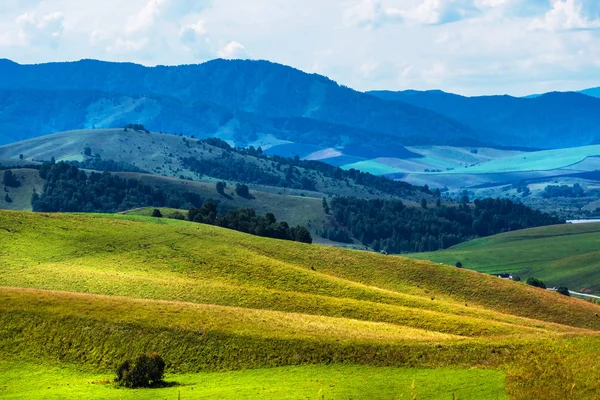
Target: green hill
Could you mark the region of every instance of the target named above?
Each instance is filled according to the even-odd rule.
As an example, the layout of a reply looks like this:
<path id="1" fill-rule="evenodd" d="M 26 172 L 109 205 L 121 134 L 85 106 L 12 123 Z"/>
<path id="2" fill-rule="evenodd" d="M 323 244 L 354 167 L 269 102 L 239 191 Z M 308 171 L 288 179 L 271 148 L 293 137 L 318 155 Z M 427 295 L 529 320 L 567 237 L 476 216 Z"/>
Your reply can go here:
<path id="1" fill-rule="evenodd" d="M 600 368 L 589 354 L 600 346 L 595 332 L 600 331 L 597 305 L 474 272 L 401 258 L 255 237 L 211 226 L 131 215 L 69 215 L 0 211 L 0 350 L 3 355 L 0 382 L 10 379 L 12 383 L 0 387 L 11 397 L 19 397 L 12 378 L 20 372 L 29 378 L 21 390 L 34 396 L 37 382 L 56 379 L 57 367 L 72 388 L 49 383 L 54 397 L 75 396 L 76 387 L 85 388 L 84 377 L 109 378 L 116 362 L 142 352 L 159 351 L 167 361 L 171 379 L 186 384 L 181 393 L 191 393 L 192 386 L 201 389 L 191 399 L 204 393 L 217 398 L 218 384 L 201 384 L 228 377 L 213 371 L 259 369 L 238 376 L 251 386 L 262 369 L 305 364 L 293 375 L 306 377 L 297 387 L 306 398 L 319 395 L 307 381 L 324 379 L 318 387 L 339 382 L 341 392 L 332 391 L 332 398 L 363 397 L 383 384 L 389 390 L 417 376 L 427 376 L 423 388 L 415 387 L 414 394 L 448 390 L 448 398 L 503 398 L 494 375 L 471 375 L 480 385 L 464 387 L 459 383 L 469 379 L 465 368 L 504 370 L 507 393 L 514 398 L 565 398 L 554 396 L 575 382 L 577 395 L 599 389 L 589 374 L 577 374 L 582 368 Z M 341 378 L 346 368 L 359 368 L 353 375 L 366 377 L 364 385 L 345 392 L 351 383 Z M 100 398 L 115 398 L 125 393 L 104 384 L 89 386 Z M 550 360 L 572 374 L 551 370 L 535 382 L 529 378 Z M 268 387 L 281 388 L 289 377 L 286 369 L 273 372 L 278 378 Z M 372 380 L 393 372 L 380 367 L 412 367 L 399 371 L 386 383 Z M 308 365 L 338 365 L 331 375 Z M 444 369 L 428 372 L 422 368 L 453 368 L 452 378 L 443 378 Z M 396 391 L 409 396 L 412 388 L 404 386 Z M 255 398 L 283 398 L 261 392 Z M 36 362 L 46 366 L 42 373 Z"/>
<path id="2" fill-rule="evenodd" d="M 572 290 L 589 293 L 600 293 L 600 253 L 598 249 L 600 238 L 600 224 L 570 224 L 537 228 L 513 232 L 475 240 L 461 244 L 444 251 L 408 255 L 412 258 L 437 262 L 452 265 L 459 261 L 466 268 L 490 274 L 510 273 L 518 275 L 524 280 L 529 277 L 535 277 L 542 280 L 548 287 L 566 286 Z"/>

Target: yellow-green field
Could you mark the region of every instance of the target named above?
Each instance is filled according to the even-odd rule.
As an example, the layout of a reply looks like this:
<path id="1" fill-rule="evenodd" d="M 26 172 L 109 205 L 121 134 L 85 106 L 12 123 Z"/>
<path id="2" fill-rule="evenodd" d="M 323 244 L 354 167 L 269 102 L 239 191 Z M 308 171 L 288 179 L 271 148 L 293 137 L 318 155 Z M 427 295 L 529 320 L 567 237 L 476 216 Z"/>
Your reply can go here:
<path id="1" fill-rule="evenodd" d="M 84 392 L 93 398 L 178 398 L 248 398 L 376 398 L 463 399 L 592 398 L 600 389 L 597 377 L 600 327 L 599 307 L 583 301 L 474 272 L 403 258 L 261 238 L 206 225 L 132 215 L 69 215 L 0 211 L 0 354 L 0 398 L 25 398 L 45 393 L 45 398 L 78 398 Z M 134 395 L 109 383 L 115 365 L 126 358 L 156 350 L 167 360 L 169 379 L 181 385 Z M 289 386 L 297 391 L 286 397 L 281 395 Z"/>
<path id="2" fill-rule="evenodd" d="M 430 253 L 410 254 L 411 258 L 426 260 L 453 265 L 459 260 L 465 268 L 491 274 L 510 273 L 518 275 L 524 280 L 529 277 L 535 277 L 542 280 L 549 287 L 565 286 L 575 291 L 600 294 L 600 223 L 589 224 L 571 224 L 537 228 L 513 232 L 475 240 L 464 243 L 444 251 Z"/>

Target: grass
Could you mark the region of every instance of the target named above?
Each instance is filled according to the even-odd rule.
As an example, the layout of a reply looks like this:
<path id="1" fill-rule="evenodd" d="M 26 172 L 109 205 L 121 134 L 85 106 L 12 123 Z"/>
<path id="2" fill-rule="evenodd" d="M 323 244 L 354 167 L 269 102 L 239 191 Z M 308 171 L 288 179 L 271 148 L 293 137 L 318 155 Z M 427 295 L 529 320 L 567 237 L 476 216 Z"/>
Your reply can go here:
<path id="1" fill-rule="evenodd" d="M 409 257 L 453 265 L 460 260 L 466 268 L 490 274 L 509 273 L 517 274 L 523 279 L 532 276 L 542 280 L 549 286 L 566 286 L 573 290 L 600 294 L 600 276 L 598 272 L 600 265 L 600 254 L 597 243 L 600 239 L 600 224 L 572 224 L 538 228 L 503 234 L 464 243 L 444 251 L 429 253 L 414 254 Z"/>
<path id="2" fill-rule="evenodd" d="M 233 376 L 255 388 L 260 375 L 273 373 L 273 399 L 281 388 L 293 386 L 305 397 L 318 398 L 319 393 L 309 377 L 315 370 L 315 380 L 333 379 L 337 370 L 340 376 L 357 377 L 336 385 L 330 398 L 365 397 L 364 393 L 399 393 L 408 398 L 406 383 L 415 378 L 417 398 L 427 398 L 427 389 L 440 394 L 440 388 L 431 382 L 438 373 L 451 375 L 439 382 L 477 381 L 479 374 L 490 384 L 469 386 L 458 398 L 486 398 L 476 390 L 497 388 L 506 373 L 506 393 L 512 398 L 568 398 L 571 385 L 576 384 L 572 398 L 595 398 L 587 394 L 600 392 L 600 384 L 587 371 L 598 371 L 595 354 L 600 350 L 600 320 L 595 316 L 600 309 L 593 304 L 466 270 L 403 258 L 255 237 L 216 227 L 139 215 L 71 215 L 0 211 L 0 352 L 7 367 L 0 374 L 0 387 L 7 387 L 15 373 L 36 362 L 48 368 L 48 378 L 32 379 L 22 390 L 33 390 L 62 367 L 75 387 L 80 376 L 109 376 L 117 363 L 142 352 L 159 351 L 167 361 L 169 374 L 177 374 L 182 389 L 193 387 L 195 382 Z M 114 393 L 131 393 L 100 385 L 86 390 L 108 390 L 97 397 L 108 398 Z M 384 367 L 411 367 L 394 380 Z M 296 366 L 294 379 L 269 368 Z M 217 397 L 231 386 L 223 384 L 221 389 L 208 385 L 210 396 Z M 166 394 L 173 397 L 175 388 L 164 388 Z M 331 375 L 324 376 L 324 368 L 331 368 Z M 344 368 L 357 371 L 349 375 Z"/>
<path id="3" fill-rule="evenodd" d="M 412 399 L 414 395 L 419 399 L 462 399 L 466 400 L 507 399 L 504 388 L 505 376 L 501 371 L 440 369 L 433 370 L 384 367 L 344 366 L 313 366 L 276 368 L 213 373 L 182 374 L 168 374 L 165 381 L 176 382 L 177 386 L 150 390 L 123 390 L 106 381 L 112 380 L 113 375 L 88 372 L 69 366 L 45 366 L 29 363 L 9 363 L 0 361 L 1 376 L 8 384 L 0 384 L 0 396 L 4 399 L 26 399 L 30 398 L 63 399 L 95 398 L 110 399 L 153 399 L 157 398 L 206 399 L 345 399 L 353 398 L 388 399 Z"/>
<path id="4" fill-rule="evenodd" d="M 37 170 L 29 169 L 14 169 L 13 171 L 21 183 L 21 184 L 18 188 L 7 187 L 8 194 L 12 201 L 13 202 L 6 202 L 5 197 L 5 192 L 0 192 L 0 209 L 17 210 L 31 210 L 31 200 L 34 189 L 39 193 L 43 190 L 44 181 L 40 178 Z M 0 185 L 3 189 L 6 186 Z M 4 173 L 1 170 L 0 173 Z"/>

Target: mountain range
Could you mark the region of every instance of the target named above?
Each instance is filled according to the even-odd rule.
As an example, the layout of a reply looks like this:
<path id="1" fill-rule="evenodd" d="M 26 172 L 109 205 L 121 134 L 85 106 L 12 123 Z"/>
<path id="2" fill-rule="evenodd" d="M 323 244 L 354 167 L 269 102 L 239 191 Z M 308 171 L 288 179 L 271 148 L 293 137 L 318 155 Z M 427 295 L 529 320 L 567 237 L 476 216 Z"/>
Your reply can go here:
<path id="1" fill-rule="evenodd" d="M 141 123 L 151 130 L 204 137 L 217 136 L 238 146 L 259 145 L 273 153 L 297 154 L 303 157 L 322 150 L 334 149 L 344 155 L 368 159 L 380 157 L 411 158 L 419 156 L 403 147 L 425 145 L 551 148 L 569 147 L 600 143 L 600 98 L 576 93 L 550 93 L 534 98 L 518 98 L 507 96 L 465 97 L 437 91 L 374 92 L 362 93 L 338 84 L 329 78 L 266 61 L 216 60 L 196 65 L 146 67 L 134 64 L 84 60 L 76 62 L 21 65 L 8 60 L 0 60 L 0 145 L 65 130 L 120 127 L 131 122 Z"/>

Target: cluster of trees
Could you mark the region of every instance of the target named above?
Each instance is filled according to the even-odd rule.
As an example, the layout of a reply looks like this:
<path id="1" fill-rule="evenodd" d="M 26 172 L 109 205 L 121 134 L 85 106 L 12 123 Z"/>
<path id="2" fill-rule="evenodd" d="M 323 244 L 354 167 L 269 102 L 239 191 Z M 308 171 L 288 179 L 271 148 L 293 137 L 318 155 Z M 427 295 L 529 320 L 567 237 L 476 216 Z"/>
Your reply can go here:
<path id="1" fill-rule="evenodd" d="M 21 183 L 17 176 L 14 174 L 12 170 L 5 170 L 3 174 L 3 184 L 7 187 L 18 188 L 21 184 Z"/>
<path id="2" fill-rule="evenodd" d="M 141 132 L 150 133 L 150 131 L 149 130 L 145 128 L 143 124 L 135 124 L 129 123 L 124 126 L 124 131 L 126 132 L 130 129 L 137 132 Z"/>
<path id="3" fill-rule="evenodd" d="M 474 206 L 463 204 L 458 206 L 418 207 L 407 207 L 399 200 L 368 200 L 353 198 L 334 198 L 331 202 L 331 207 L 335 220 L 350 231 L 352 235 L 365 245 L 370 245 L 376 251 L 384 251 L 390 253 L 402 253 L 432 251 L 444 249 L 473 238 L 487 236 L 503 232 L 540 226 L 563 223 L 565 222 L 554 217 L 506 199 L 495 199 L 475 200 Z"/>
<path id="4" fill-rule="evenodd" d="M 188 220 L 195 222 L 214 225 L 258 236 L 295 241 L 306 243 L 312 243 L 312 238 L 310 233 L 306 228 L 301 226 L 291 227 L 285 222 L 278 222 L 272 213 L 268 213 L 264 216 L 257 215 L 254 209 L 248 209 L 230 210 L 224 215 L 219 215 L 215 204 L 209 201 L 204 204 L 201 208 L 191 208 L 188 213 Z"/>
<path id="5" fill-rule="evenodd" d="M 527 284 L 531 286 L 540 288 L 545 289 L 546 289 L 546 286 L 544 282 L 534 277 L 529 277 L 526 281 Z"/>
<path id="6" fill-rule="evenodd" d="M 178 208 L 200 207 L 204 202 L 203 197 L 191 192 L 182 192 L 165 190 L 154 186 L 148 185 L 134 179 L 125 179 L 107 172 L 99 173 L 93 172 L 88 174 L 75 166 L 63 162 L 54 164 L 45 162 L 40 168 L 40 177 L 46 181 L 41 193 L 34 193 L 32 197 L 32 207 L 34 211 L 49 212 L 101 212 L 112 213 L 145 206 Z"/>
<path id="7" fill-rule="evenodd" d="M 321 237 L 329 240 L 341 243 L 353 243 L 353 240 L 345 229 L 340 227 L 332 227 L 326 228 L 317 232 Z"/>
<path id="8" fill-rule="evenodd" d="M 205 175 L 226 180 L 233 180 L 241 182 L 274 186 L 307 190 L 315 190 L 315 182 L 305 174 L 300 173 L 300 171 L 293 167 L 289 167 L 284 170 L 286 176 L 282 177 L 277 174 L 267 171 L 258 164 L 248 161 L 241 157 L 236 157 L 231 153 L 223 152 L 222 157 L 218 159 L 204 159 L 200 160 L 194 157 L 183 158 L 182 163 L 192 171 L 200 175 Z"/>
<path id="9" fill-rule="evenodd" d="M 570 198 L 584 197 L 585 194 L 583 189 L 579 183 L 575 183 L 572 187 L 565 185 L 550 185 L 546 186 L 544 191 L 541 195 L 545 198 L 567 197 Z"/>

